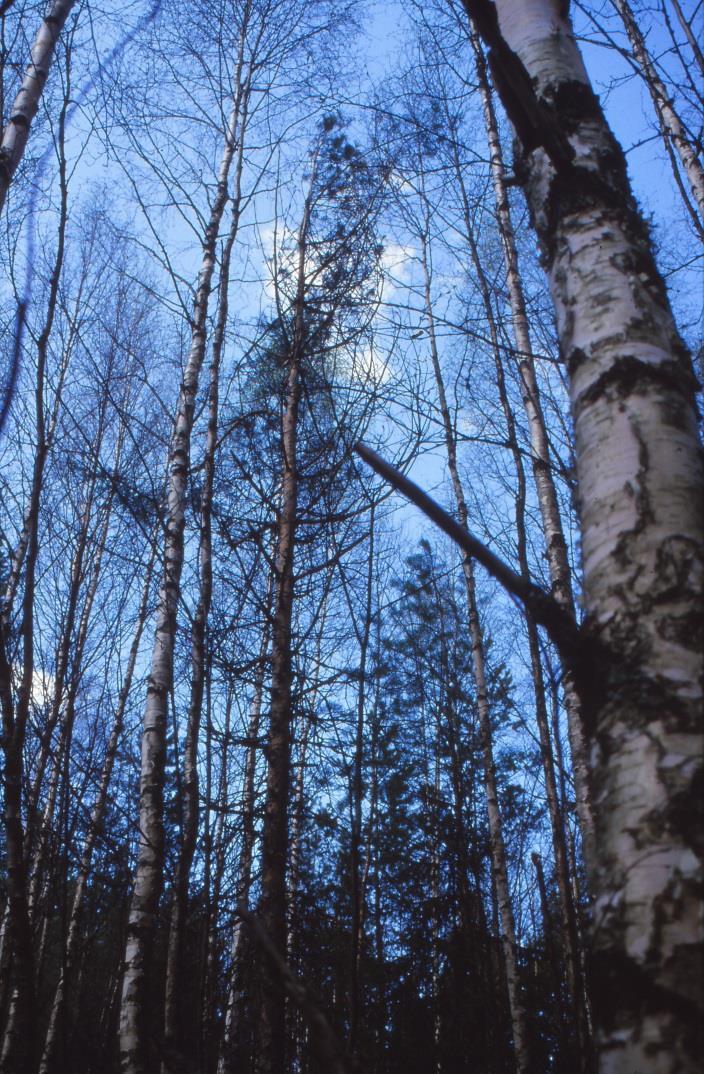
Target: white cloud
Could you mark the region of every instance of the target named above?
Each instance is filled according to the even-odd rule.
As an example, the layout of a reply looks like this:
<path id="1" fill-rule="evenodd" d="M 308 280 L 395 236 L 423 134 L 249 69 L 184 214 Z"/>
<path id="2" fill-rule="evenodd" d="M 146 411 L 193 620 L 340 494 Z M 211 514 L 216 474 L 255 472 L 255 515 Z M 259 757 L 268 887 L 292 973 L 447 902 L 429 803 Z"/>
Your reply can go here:
<path id="1" fill-rule="evenodd" d="M 30 701 L 35 708 L 44 708 L 53 702 L 56 678 L 42 669 L 34 668 L 32 678 Z M 15 691 L 19 690 L 22 677 L 22 668 L 18 665 L 13 665 L 13 675 Z"/>
<path id="2" fill-rule="evenodd" d="M 380 259 L 383 278 L 382 289 L 382 300 L 389 300 L 398 289 L 409 283 L 412 275 L 415 252 L 413 246 L 396 243 L 390 243 L 384 249 Z"/>
<path id="3" fill-rule="evenodd" d="M 373 386 L 378 388 L 389 380 L 390 376 L 389 360 L 376 348 L 372 345 L 367 345 L 360 350 L 356 350 L 350 359 L 348 372 L 351 378 L 361 383 L 371 382 Z"/>

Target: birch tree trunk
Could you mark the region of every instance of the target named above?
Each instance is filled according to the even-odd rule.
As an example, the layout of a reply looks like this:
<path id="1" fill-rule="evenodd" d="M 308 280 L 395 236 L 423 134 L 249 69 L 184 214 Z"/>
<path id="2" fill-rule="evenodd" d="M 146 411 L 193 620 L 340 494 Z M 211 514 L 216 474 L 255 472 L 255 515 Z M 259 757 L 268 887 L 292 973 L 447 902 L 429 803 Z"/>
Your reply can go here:
<path id="1" fill-rule="evenodd" d="M 22 798 L 23 752 L 34 671 L 34 605 L 39 543 L 39 510 L 45 470 L 59 403 L 62 380 L 60 376 L 54 411 L 48 431 L 45 410 L 46 370 L 49 344 L 58 305 L 59 288 L 64 262 L 66 228 L 68 216 L 68 190 L 65 149 L 65 121 L 68 99 L 68 91 L 59 118 L 58 141 L 60 200 L 57 250 L 50 281 L 46 316 L 37 344 L 37 372 L 34 391 L 36 443 L 30 492 L 23 528 L 13 559 L 0 621 L 0 693 L 3 717 L 3 742 L 5 754 L 5 799 L 4 806 L 7 850 L 9 937 L 14 952 L 13 969 L 14 984 L 0 1062 L 0 1069 L 21 1070 L 29 1055 L 26 1029 L 33 998 L 33 965 L 27 893 L 27 863 L 21 804 Z M 10 618 L 23 565 L 25 574 L 20 633 L 23 651 L 21 680 L 15 702 L 13 698 L 12 671 L 7 647 Z"/>
<path id="2" fill-rule="evenodd" d="M 221 259 L 218 311 L 213 340 L 208 402 L 209 412 L 204 459 L 203 489 L 200 508 L 199 569 L 199 598 L 193 622 L 191 654 L 191 691 L 187 724 L 182 788 L 183 800 L 183 837 L 176 864 L 166 966 L 164 1030 L 165 1046 L 165 1070 L 169 1069 L 171 1057 L 176 1064 L 183 1035 L 180 1031 L 179 998 L 183 966 L 183 948 L 190 873 L 198 835 L 198 743 L 205 683 L 207 634 L 212 596 L 212 508 L 219 415 L 219 377 L 228 313 L 228 297 L 231 254 L 237 235 L 240 216 L 240 196 L 244 143 L 242 138 L 246 120 L 246 99 L 239 132 L 235 172 L 235 189 L 231 224 Z M 238 61 L 238 84 L 242 82 L 243 36 Z M 244 90 L 245 99 L 249 85 Z"/>
<path id="3" fill-rule="evenodd" d="M 645 40 L 630 6 L 626 0 L 612 0 L 622 19 L 636 60 L 640 67 L 654 106 L 664 137 L 672 142 L 691 189 L 698 209 L 700 237 L 704 238 L 704 170 L 690 139 L 648 51 Z"/>
<path id="4" fill-rule="evenodd" d="M 47 429 L 45 402 L 48 349 L 56 314 L 64 261 L 66 229 L 68 217 L 68 188 L 65 149 L 65 119 L 68 102 L 68 91 L 59 117 L 58 138 L 60 200 L 57 248 L 50 280 L 46 315 L 37 343 L 37 369 L 34 389 L 36 442 L 30 489 L 21 533 L 11 561 L 10 572 L 0 615 L 0 703 L 3 727 L 3 749 L 5 757 L 4 790 L 4 818 L 6 843 L 8 900 L 6 911 L 7 923 L 3 931 L 3 945 L 9 941 L 13 952 L 13 989 L 0 1062 L 0 1070 L 22 1070 L 29 1053 L 25 1022 L 29 1019 L 33 997 L 33 965 L 27 894 L 27 864 L 22 806 L 23 754 L 34 670 L 34 604 L 37 566 L 39 554 L 39 515 L 46 465 L 57 421 L 66 362 L 62 362 L 52 415 Z M 9 632 L 11 617 L 23 567 L 26 574 L 21 606 L 22 674 L 16 700 L 13 695 L 11 654 L 9 650 Z"/>
<path id="5" fill-rule="evenodd" d="M 520 272 L 499 132 L 484 57 L 474 28 L 470 25 L 470 40 L 473 50 L 486 130 L 496 211 L 504 256 L 522 400 L 528 424 L 532 454 L 531 462 L 538 498 L 553 597 L 574 617 L 575 611 L 570 564 L 552 468 L 550 449 L 533 355 L 529 322 Z M 563 684 L 570 749 L 575 786 L 575 796 L 585 858 L 588 862 L 593 858 L 594 825 L 587 750 L 578 695 L 572 675 L 567 670 Z"/>
<path id="6" fill-rule="evenodd" d="M 167 488 L 167 517 L 164 541 L 164 567 L 157 606 L 155 635 L 144 716 L 141 756 L 139 847 L 132 900 L 128 922 L 120 1017 L 120 1055 L 123 1074 L 147 1074 L 149 1062 L 146 1052 L 145 1008 L 158 905 L 163 883 L 164 835 L 163 798 L 168 702 L 173 676 L 173 663 L 184 549 L 186 495 L 190 460 L 190 443 L 196 395 L 206 347 L 206 324 L 219 228 L 228 198 L 228 179 L 235 150 L 240 101 L 237 94 L 230 115 L 217 180 L 216 192 L 204 237 L 202 260 L 193 310 L 191 344 L 179 396 L 170 443 Z"/>
<path id="7" fill-rule="evenodd" d="M 703 1016 L 699 900 L 701 889 L 701 706 L 702 702 L 701 587 L 704 485 L 696 428 L 693 378 L 688 354 L 678 334 L 645 225 L 630 190 L 623 154 L 608 128 L 562 8 L 551 0 L 498 0 L 499 35 L 490 7 L 481 5 L 482 30 L 502 76 L 502 98 L 522 140 L 527 194 L 544 254 L 570 386 L 575 435 L 587 627 L 601 654 L 594 681 L 582 685 L 582 701 L 590 730 L 597 827 L 592 962 L 595 1022 L 601 1074 L 694 1072 L 700 1065 Z M 519 96 L 508 85 L 505 73 L 524 88 Z"/>
<path id="8" fill-rule="evenodd" d="M 674 8 L 683 31 L 686 37 L 701 73 L 704 78 L 704 53 L 692 30 L 691 24 L 687 19 L 678 0 L 672 0 L 672 4 Z"/>
<path id="9" fill-rule="evenodd" d="M 126 665 L 123 683 L 118 698 L 101 774 L 99 788 L 91 813 L 88 830 L 82 852 L 70 915 L 66 945 L 59 978 L 55 991 L 39 1070 L 39 1074 L 48 1074 L 57 1067 L 56 1053 L 63 1019 L 71 1018 L 66 1009 L 69 991 L 76 967 L 80 935 L 81 913 L 95 845 L 102 831 L 111 778 L 124 724 L 125 712 L 130 693 L 143 630 L 145 625 L 154 567 L 156 539 L 147 569 L 133 637 Z"/>
<path id="10" fill-rule="evenodd" d="M 528 1058 L 524 1011 L 521 997 L 516 954 L 515 926 L 509 888 L 506 855 L 498 797 L 493 749 L 493 741 L 486 672 L 485 648 L 477 602 L 473 562 L 469 557 L 463 557 L 463 563 L 474 674 L 476 688 L 492 861 L 492 873 L 497 902 L 501 945 L 509 1004 L 515 1062 L 517 1074 L 528 1074 Z M 443 424 L 447 460 L 458 516 L 462 527 L 468 529 L 468 511 L 458 467 L 455 437 L 442 374 L 437 346 L 431 292 L 431 281 L 426 232 L 422 238 L 422 257 L 425 287 L 425 304 L 431 356 Z"/>
<path id="11" fill-rule="evenodd" d="M 3 208 L 12 179 L 25 151 L 31 125 L 37 111 L 52 62 L 56 44 L 75 0 L 55 0 L 43 21 L 32 46 L 30 62 L 27 68 L 20 88 L 13 103 L 0 145 L 0 213 Z"/>

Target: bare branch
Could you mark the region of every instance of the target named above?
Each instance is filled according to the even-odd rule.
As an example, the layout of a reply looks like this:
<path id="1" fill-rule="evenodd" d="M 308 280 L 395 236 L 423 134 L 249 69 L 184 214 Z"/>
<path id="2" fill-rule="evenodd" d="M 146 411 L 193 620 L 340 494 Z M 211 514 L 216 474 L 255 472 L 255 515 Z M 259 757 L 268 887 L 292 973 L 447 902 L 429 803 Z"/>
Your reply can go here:
<path id="1" fill-rule="evenodd" d="M 566 660 L 573 662 L 577 648 L 581 643 L 579 629 L 574 620 L 549 593 L 528 580 L 524 579 L 492 552 L 417 485 L 364 443 L 360 442 L 353 447 L 356 453 L 386 481 L 418 507 L 469 556 L 476 560 L 508 591 L 522 602 L 531 613 L 537 623 L 545 629 L 553 642 Z"/>

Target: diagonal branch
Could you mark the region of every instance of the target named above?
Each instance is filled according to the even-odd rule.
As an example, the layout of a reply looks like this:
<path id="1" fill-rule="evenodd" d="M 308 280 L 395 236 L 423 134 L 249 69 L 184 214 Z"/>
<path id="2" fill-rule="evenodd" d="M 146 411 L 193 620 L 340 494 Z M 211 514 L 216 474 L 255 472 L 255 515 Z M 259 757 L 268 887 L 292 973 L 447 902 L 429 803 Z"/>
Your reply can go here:
<path id="1" fill-rule="evenodd" d="M 383 479 L 418 507 L 469 556 L 476 560 L 510 593 L 520 600 L 539 625 L 543 627 L 568 664 L 573 664 L 579 651 L 581 657 L 584 642 L 578 626 L 570 614 L 544 589 L 516 573 L 418 486 L 364 443 L 358 442 L 353 449 Z"/>

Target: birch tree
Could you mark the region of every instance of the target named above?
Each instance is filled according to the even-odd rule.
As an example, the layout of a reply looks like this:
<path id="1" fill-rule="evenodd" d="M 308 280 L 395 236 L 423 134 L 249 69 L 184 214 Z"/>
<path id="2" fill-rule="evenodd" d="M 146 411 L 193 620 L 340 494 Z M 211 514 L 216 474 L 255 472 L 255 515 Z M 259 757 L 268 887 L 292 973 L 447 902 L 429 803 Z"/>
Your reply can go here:
<path id="1" fill-rule="evenodd" d="M 124 1074 L 139 1074 L 148 1069 L 145 1018 L 145 1007 L 149 965 L 154 939 L 156 914 L 163 883 L 164 849 L 163 792 L 168 701 L 173 679 L 173 664 L 184 545 L 186 493 L 190 463 L 190 444 L 196 395 L 206 347 L 206 326 L 212 277 L 215 270 L 217 237 L 229 196 L 230 171 L 237 147 L 242 144 L 241 85 L 236 83 L 218 172 L 216 194 L 203 238 L 202 259 L 194 303 L 191 342 L 169 446 L 166 522 L 164 541 L 164 567 L 159 594 L 156 628 L 144 717 L 140 790 L 140 842 L 127 936 L 120 1022 L 121 1061 Z"/>
<path id="2" fill-rule="evenodd" d="M 701 645 L 696 641 L 702 548 L 702 471 L 696 432 L 693 377 L 688 353 L 679 337 L 646 228 L 630 190 L 623 154 L 608 127 L 591 85 L 564 10 L 550 1 L 502 0 L 496 5 L 470 2 L 466 5 L 490 48 L 490 61 L 504 104 L 523 145 L 518 162 L 545 260 L 570 387 L 575 433 L 587 632 L 601 652 L 598 683 L 582 684 L 582 699 L 591 742 L 597 828 L 591 956 L 600 1069 L 607 1074 L 642 1068 L 655 1072 L 694 1071 L 698 1060 L 697 1024 L 702 1002 L 701 979 L 695 969 L 701 950 L 697 904 L 701 873 L 697 835 L 696 787 L 700 779 Z"/>
<path id="3" fill-rule="evenodd" d="M 697 207 L 699 236 L 704 240 L 704 170 L 692 140 L 689 136 L 664 83 L 658 72 L 634 13 L 627 0 L 612 0 L 621 17 L 636 60 L 640 68 L 651 98 L 665 140 L 671 142 L 691 189 Z"/>
<path id="4" fill-rule="evenodd" d="M 2 133 L 0 148 L 0 212 L 2 212 L 11 182 L 24 154 L 32 122 L 36 116 L 52 63 L 57 42 L 76 0 L 54 0 L 35 37 L 31 50 L 30 61 L 27 67 L 19 90 L 14 100 Z"/>

